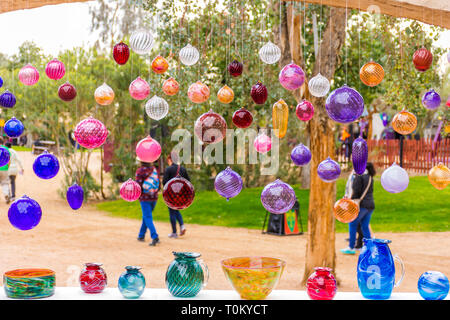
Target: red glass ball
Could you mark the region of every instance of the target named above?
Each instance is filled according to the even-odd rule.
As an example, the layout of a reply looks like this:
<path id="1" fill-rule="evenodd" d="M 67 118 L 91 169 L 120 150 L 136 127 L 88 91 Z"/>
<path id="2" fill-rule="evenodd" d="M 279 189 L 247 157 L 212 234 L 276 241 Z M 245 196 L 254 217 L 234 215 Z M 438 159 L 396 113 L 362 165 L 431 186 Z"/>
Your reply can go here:
<path id="1" fill-rule="evenodd" d="M 422 72 L 423 72 L 429 69 L 432 63 L 433 57 L 431 52 L 425 48 L 421 48 L 416 51 L 415 52 L 413 56 L 413 63 L 416 69 Z"/>
<path id="2" fill-rule="evenodd" d="M 256 104 L 263 104 L 266 102 L 268 95 L 268 91 L 266 86 L 260 82 L 259 81 L 254 85 L 252 86 L 250 94 L 253 100 Z"/>
<path id="3" fill-rule="evenodd" d="M 203 114 L 196 120 L 194 127 L 194 133 L 197 137 L 201 141 L 206 144 L 212 144 L 217 143 L 223 140 L 226 136 L 227 123 L 224 118 L 220 115 L 211 110 Z"/>
<path id="4" fill-rule="evenodd" d="M 308 278 L 306 286 L 307 286 L 307 292 L 309 296 L 312 300 L 332 300 L 335 295 L 337 290 L 337 286 L 335 277 L 331 273 L 331 268 L 321 267 L 316 267 L 314 273 Z"/>
<path id="5" fill-rule="evenodd" d="M 115 61 L 120 65 L 124 65 L 128 61 L 130 53 L 129 47 L 125 44 L 125 43 L 121 42 L 117 44 L 116 44 L 113 49 L 113 56 Z"/>
<path id="6" fill-rule="evenodd" d="M 253 119 L 251 112 L 244 108 L 239 108 L 241 109 L 236 110 L 233 115 L 232 118 L 233 123 L 239 128 L 245 128 L 249 127 L 252 123 Z"/>
<path id="7" fill-rule="evenodd" d="M 187 208 L 191 205 L 193 201 L 195 196 L 195 192 L 194 187 L 189 181 L 179 176 L 178 176 L 168 181 L 164 186 L 163 191 L 163 198 L 167 206 L 175 210 L 181 210 Z"/>
<path id="8" fill-rule="evenodd" d="M 105 272 L 101 266 L 103 264 L 95 263 L 86 263 L 84 268 L 81 273 L 79 278 L 80 284 L 81 289 L 86 293 L 93 294 L 102 292 L 105 288 L 107 284 L 107 277 Z"/>
<path id="9" fill-rule="evenodd" d="M 231 76 L 236 77 L 241 75 L 243 71 L 243 64 L 240 62 L 236 60 L 233 60 L 228 66 L 228 70 Z"/>
<path id="10" fill-rule="evenodd" d="M 76 98 L 77 93 L 76 89 L 73 85 L 68 82 L 67 82 L 63 84 L 58 88 L 58 95 L 60 98 L 62 100 L 67 102 L 71 101 Z"/>
<path id="11" fill-rule="evenodd" d="M 308 121 L 313 117 L 314 113 L 314 106 L 309 101 L 305 100 L 304 100 L 298 104 L 296 108 L 296 116 L 302 121 Z"/>

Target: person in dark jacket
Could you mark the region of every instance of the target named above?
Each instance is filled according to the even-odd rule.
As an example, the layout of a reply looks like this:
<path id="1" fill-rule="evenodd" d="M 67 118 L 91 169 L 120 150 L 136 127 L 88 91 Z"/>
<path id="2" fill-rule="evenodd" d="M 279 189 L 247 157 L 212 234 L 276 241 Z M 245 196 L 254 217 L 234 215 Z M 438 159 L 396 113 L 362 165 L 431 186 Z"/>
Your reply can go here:
<path id="1" fill-rule="evenodd" d="M 359 225 L 361 225 L 361 230 L 364 238 L 371 238 L 371 234 L 369 226 L 371 217 L 375 207 L 373 195 L 373 178 L 376 173 L 375 169 L 372 163 L 368 162 L 366 167 L 366 171 L 361 175 L 356 175 L 352 184 L 352 192 L 351 199 L 360 199 L 360 210 L 356 219 L 349 223 L 349 245 L 346 249 L 341 249 L 341 252 L 345 254 L 355 254 L 356 233 Z M 368 186 L 368 191 L 362 199 L 363 194 Z"/>
<path id="2" fill-rule="evenodd" d="M 174 153 L 170 153 L 167 158 L 168 167 L 164 170 L 163 185 L 164 185 L 170 180 L 175 177 L 179 174 L 182 177 L 189 181 L 190 179 L 186 170 L 182 165 L 176 164 L 178 161 L 178 156 Z M 182 216 L 179 210 L 175 210 L 171 208 L 167 208 L 169 209 L 170 220 L 172 228 L 172 233 L 168 234 L 169 238 L 178 238 L 177 231 L 177 220 L 180 226 L 180 236 L 183 236 L 186 232 L 186 228 L 184 224 Z"/>

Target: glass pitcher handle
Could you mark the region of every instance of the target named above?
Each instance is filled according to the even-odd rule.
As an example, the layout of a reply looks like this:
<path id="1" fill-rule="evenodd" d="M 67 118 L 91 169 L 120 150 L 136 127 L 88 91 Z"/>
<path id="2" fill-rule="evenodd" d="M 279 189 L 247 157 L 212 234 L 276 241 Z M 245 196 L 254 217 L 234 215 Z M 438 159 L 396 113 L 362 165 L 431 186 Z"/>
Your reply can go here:
<path id="1" fill-rule="evenodd" d="M 405 275 L 405 271 L 404 264 L 401 258 L 396 254 L 393 256 L 394 260 L 396 260 L 400 263 L 402 272 L 400 279 L 394 284 L 394 287 L 398 287 L 401 283 Z"/>
<path id="2" fill-rule="evenodd" d="M 203 289 L 207 284 L 209 280 L 209 270 L 207 266 L 201 258 L 199 261 L 198 259 L 198 261 L 204 272 L 205 275 L 206 273 L 206 277 L 204 277 Z"/>

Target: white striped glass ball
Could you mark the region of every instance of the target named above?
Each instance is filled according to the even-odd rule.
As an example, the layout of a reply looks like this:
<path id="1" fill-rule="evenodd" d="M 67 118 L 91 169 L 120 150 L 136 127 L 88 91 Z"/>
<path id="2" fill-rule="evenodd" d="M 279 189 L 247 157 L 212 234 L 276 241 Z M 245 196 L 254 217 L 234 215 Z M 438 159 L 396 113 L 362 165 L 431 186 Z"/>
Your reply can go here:
<path id="1" fill-rule="evenodd" d="M 259 56 L 262 61 L 267 64 L 273 64 L 279 61 L 279 60 L 281 56 L 281 51 L 279 47 L 273 43 L 269 41 L 260 48 L 259 52 Z"/>
<path id="2" fill-rule="evenodd" d="M 179 54 L 179 58 L 182 63 L 189 66 L 194 65 L 199 59 L 199 51 L 194 47 L 190 44 L 188 44 L 180 50 Z"/>
<path id="3" fill-rule="evenodd" d="M 154 42 L 153 35 L 149 31 L 141 29 L 136 31 L 131 35 L 129 43 L 132 50 L 138 54 L 148 54 L 151 50 L 153 46 Z"/>
<path id="4" fill-rule="evenodd" d="M 145 109 L 148 116 L 152 119 L 156 120 L 160 120 L 164 118 L 168 113 L 169 109 L 169 106 L 166 100 L 156 95 L 155 95 L 150 99 L 148 100 L 145 106 Z"/>
<path id="5" fill-rule="evenodd" d="M 309 80 L 308 85 L 309 91 L 313 96 L 318 97 L 324 97 L 329 92 L 330 88 L 330 83 L 327 78 L 318 73 L 318 74 Z"/>

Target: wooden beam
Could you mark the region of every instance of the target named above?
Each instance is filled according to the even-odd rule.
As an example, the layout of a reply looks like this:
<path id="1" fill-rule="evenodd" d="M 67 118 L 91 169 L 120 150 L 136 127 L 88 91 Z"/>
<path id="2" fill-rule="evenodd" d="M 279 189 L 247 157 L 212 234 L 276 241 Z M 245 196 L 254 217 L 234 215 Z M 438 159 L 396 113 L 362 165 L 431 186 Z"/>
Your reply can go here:
<path id="1" fill-rule="evenodd" d="M 373 13 L 379 13 L 401 18 L 407 18 L 442 27 L 450 30 L 450 0 L 405 0 L 401 1 L 397 0 L 281 0 L 286 2 L 291 1 L 311 3 L 343 8 L 347 7 Z"/>
<path id="2" fill-rule="evenodd" d="M 92 0 L 0 0 L 0 13 L 18 10 L 29 9 L 35 8 L 47 5 L 52 5 L 66 3 L 86 2 Z"/>

